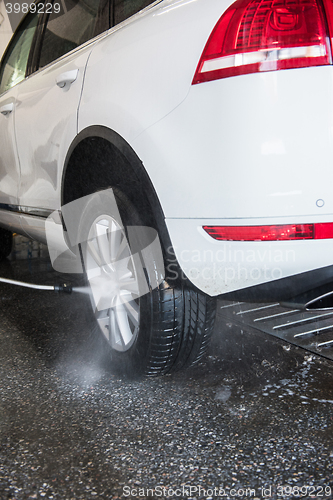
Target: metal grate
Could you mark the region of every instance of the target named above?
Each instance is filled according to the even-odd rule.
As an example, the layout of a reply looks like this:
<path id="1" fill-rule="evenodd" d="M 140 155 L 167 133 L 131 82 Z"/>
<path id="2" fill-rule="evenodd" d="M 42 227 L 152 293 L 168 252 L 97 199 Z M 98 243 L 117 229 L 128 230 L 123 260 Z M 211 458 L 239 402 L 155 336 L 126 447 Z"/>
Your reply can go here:
<path id="1" fill-rule="evenodd" d="M 296 309 L 288 309 L 279 305 L 278 303 L 268 304 L 253 304 L 242 302 L 237 302 L 219 301 L 218 315 L 224 319 L 233 321 L 239 324 L 246 325 L 284 340 L 314 353 L 333 360 L 333 310 L 311 311 L 303 311 Z"/>

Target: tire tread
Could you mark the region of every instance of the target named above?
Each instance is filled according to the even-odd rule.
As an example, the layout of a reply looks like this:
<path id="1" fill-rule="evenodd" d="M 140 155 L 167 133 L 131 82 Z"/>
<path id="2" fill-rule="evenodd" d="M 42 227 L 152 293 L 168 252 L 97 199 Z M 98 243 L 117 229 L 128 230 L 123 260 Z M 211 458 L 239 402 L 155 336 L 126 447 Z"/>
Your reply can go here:
<path id="1" fill-rule="evenodd" d="M 216 306 L 216 299 L 207 296 L 197 291 L 189 289 L 182 290 L 165 285 L 155 291 L 159 294 L 158 311 L 154 311 L 152 328 L 153 336 L 150 346 L 150 350 L 145 374 L 151 376 L 161 375 L 179 370 L 198 363 L 207 350 L 214 326 Z"/>

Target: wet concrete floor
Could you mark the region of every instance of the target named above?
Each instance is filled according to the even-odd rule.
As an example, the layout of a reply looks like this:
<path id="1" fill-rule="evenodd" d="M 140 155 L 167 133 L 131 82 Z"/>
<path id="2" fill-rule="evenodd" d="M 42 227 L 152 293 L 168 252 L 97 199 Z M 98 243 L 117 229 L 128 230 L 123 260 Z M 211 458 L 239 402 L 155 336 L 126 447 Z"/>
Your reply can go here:
<path id="1" fill-rule="evenodd" d="M 218 316 L 212 343 L 205 361 L 190 370 L 159 378 L 130 381 L 112 372 L 109 362 L 91 339 L 80 297 L 24 289 L 0 283 L 0 500 L 44 499 L 191 498 L 253 498 L 257 499 L 314 498 L 333 498 L 333 363 L 266 334 L 229 323 Z M 47 261 L 41 258 L 0 263 L 0 276 L 34 282 L 52 284 L 59 279 Z"/>

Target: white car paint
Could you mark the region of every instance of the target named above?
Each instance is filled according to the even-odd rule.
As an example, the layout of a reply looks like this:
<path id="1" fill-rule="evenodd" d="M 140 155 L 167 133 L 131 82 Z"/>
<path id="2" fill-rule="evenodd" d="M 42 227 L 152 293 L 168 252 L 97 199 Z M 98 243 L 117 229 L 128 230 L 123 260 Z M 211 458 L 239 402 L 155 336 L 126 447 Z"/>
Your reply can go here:
<path id="1" fill-rule="evenodd" d="M 191 86 L 191 82 L 205 44 L 216 22 L 230 4 L 225 0 L 166 0 L 158 2 L 84 46 L 36 73 L 0 97 L 0 107 L 13 95 L 17 105 L 12 116 L 0 116 L 0 131 L 4 131 L 0 141 L 12 141 L 14 116 L 17 147 L 5 153 L 20 161 L 21 167 L 10 171 L 4 199 L 13 200 L 18 179 L 17 205 L 60 210 L 62 169 L 69 146 L 77 134 L 92 126 L 103 126 L 116 132 L 130 145 L 143 163 L 159 198 L 176 257 L 183 271 L 194 285 L 209 295 L 218 295 L 332 265 L 333 239 L 316 241 L 236 242 L 216 242 L 202 230 L 202 225 L 252 225 L 333 222 L 333 203 L 331 194 L 333 146 L 333 67 L 327 66 L 244 75 Z M 45 240 L 44 221 L 21 215 L 21 223 L 30 236 Z M 56 81 L 59 74 L 78 68 L 78 77 L 67 91 L 58 87 Z M 30 124 L 33 132 L 27 136 L 24 128 Z"/>
<path id="2" fill-rule="evenodd" d="M 228 4 L 212 0 L 208 2 L 193 1 L 163 2 L 152 13 L 112 33 L 94 46 L 87 69 L 79 115 L 79 130 L 99 123 L 114 129 L 129 142 L 142 160 L 159 196 L 177 259 L 185 273 L 198 288 L 213 296 L 330 265 L 332 261 L 333 240 L 261 243 L 255 242 L 216 242 L 200 229 L 204 225 L 245 225 L 333 221 L 333 203 L 330 184 L 322 180 L 332 178 L 333 138 L 333 78 L 332 66 L 245 75 L 188 87 L 197 62 L 214 23 Z M 232 255 L 222 263 L 210 256 L 210 251 Z M 138 41 L 137 46 L 127 45 L 132 38 Z M 104 64 L 108 52 L 110 64 Z M 123 81 L 129 82 L 129 86 L 122 86 Z M 172 25 L 173 37 L 168 34 Z M 128 38 L 126 30 L 133 32 Z M 159 69 L 152 72 L 151 65 Z M 222 270 L 216 274 L 216 266 Z M 326 113 L 317 114 L 324 108 Z"/>
<path id="3" fill-rule="evenodd" d="M 53 209 L 61 207 L 59 197 L 61 186 L 62 168 L 69 148 L 77 133 L 77 111 L 80 99 L 85 67 L 92 47 L 89 45 L 83 49 L 76 51 L 64 59 L 43 68 L 35 74 L 18 85 L 18 104 L 15 110 L 17 151 L 20 159 L 21 171 L 18 195 L 18 204 L 24 206 L 31 206 L 31 200 L 34 200 L 34 206 Z M 57 79 L 62 79 L 66 77 L 66 73 L 71 71 L 76 73 L 74 81 L 63 88 L 57 84 Z M 31 131 L 27 134 L 26 123 L 30 123 Z"/>

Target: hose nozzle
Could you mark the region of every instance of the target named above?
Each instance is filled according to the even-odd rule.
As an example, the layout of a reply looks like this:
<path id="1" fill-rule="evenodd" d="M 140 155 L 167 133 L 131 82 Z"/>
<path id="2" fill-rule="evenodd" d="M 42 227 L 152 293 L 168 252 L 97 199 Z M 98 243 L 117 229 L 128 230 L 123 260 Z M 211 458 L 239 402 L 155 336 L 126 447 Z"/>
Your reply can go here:
<path id="1" fill-rule="evenodd" d="M 72 286 L 69 285 L 65 283 L 61 284 L 54 285 L 54 291 L 59 292 L 57 293 L 62 293 L 71 294 L 72 292 Z"/>

